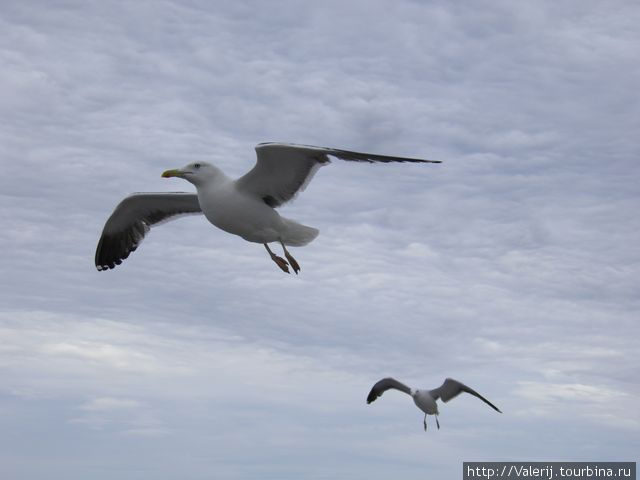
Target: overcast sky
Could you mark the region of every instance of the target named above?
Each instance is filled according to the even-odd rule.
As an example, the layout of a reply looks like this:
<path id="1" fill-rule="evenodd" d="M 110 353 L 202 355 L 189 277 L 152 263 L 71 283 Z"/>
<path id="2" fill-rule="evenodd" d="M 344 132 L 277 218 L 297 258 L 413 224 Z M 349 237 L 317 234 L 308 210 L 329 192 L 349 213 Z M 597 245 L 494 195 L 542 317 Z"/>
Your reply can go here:
<path id="1" fill-rule="evenodd" d="M 640 8 L 636 2 L 388 1 L 264 2 L 154 1 L 3 1 L 0 13 L 0 199 L 0 477 L 8 479 L 389 479 L 461 479 L 462 460 L 640 460 L 640 381 L 639 328 L 640 228 L 639 162 Z M 281 212 L 322 232 L 310 246 L 291 250 L 303 267 L 300 276 L 283 274 L 261 247 L 213 228 L 200 217 L 181 219 L 152 230 L 142 246 L 115 270 L 97 273 L 92 260 L 102 226 L 117 203 L 131 191 L 193 191 L 182 179 L 160 179 L 161 171 L 198 160 L 212 162 L 237 177 L 253 166 L 255 143 L 281 141 L 444 160 L 440 165 L 367 165 L 336 161 L 319 172 L 303 195 Z M 422 431 L 422 414 L 403 393 L 389 392 L 371 406 L 364 401 L 373 382 L 391 375 L 415 388 L 435 388 L 449 375 L 475 388 L 503 410 L 502 416 L 469 395 L 440 406 L 441 430 Z"/>

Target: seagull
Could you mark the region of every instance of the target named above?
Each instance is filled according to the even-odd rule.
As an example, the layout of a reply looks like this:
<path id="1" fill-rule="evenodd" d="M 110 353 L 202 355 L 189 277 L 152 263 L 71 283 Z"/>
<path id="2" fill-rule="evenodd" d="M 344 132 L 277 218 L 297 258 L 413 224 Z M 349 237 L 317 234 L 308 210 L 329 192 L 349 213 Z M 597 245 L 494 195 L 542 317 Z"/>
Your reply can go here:
<path id="1" fill-rule="evenodd" d="M 237 235 L 248 241 L 263 244 L 271 258 L 283 272 L 289 273 L 290 265 L 297 275 L 301 268 L 286 246 L 305 246 L 317 237 L 319 230 L 280 216 L 275 209 L 292 200 L 299 192 L 303 191 L 319 168 L 330 163 L 329 157 L 350 161 L 376 163 L 408 162 L 415 163 L 442 163 L 438 161 L 370 154 L 330 148 L 294 144 L 269 142 L 258 144 L 255 148 L 257 155 L 257 162 L 251 170 L 236 180 L 231 179 L 215 166 L 205 162 L 196 162 L 177 169 L 168 170 L 161 174 L 165 178 L 176 177 L 184 179 L 193 184 L 198 192 L 133 193 L 120 202 L 106 223 L 96 249 L 95 264 L 99 271 L 111 269 L 120 264 L 138 247 L 151 227 L 171 219 L 190 214 L 203 214 L 211 224 L 229 233 Z M 276 242 L 281 245 L 286 260 L 273 252 L 268 244 Z"/>
<path id="2" fill-rule="evenodd" d="M 444 403 L 458 396 L 461 392 L 465 392 L 475 396 L 483 401 L 496 411 L 502 413 L 499 409 L 476 391 L 456 380 L 449 378 L 445 379 L 444 383 L 438 388 L 430 390 L 413 390 L 402 383 L 392 378 L 384 378 L 376 383 L 372 388 L 368 395 L 367 400 L 368 404 L 372 403 L 386 391 L 390 389 L 394 389 L 399 390 L 411 396 L 416 406 L 425 413 L 423 422 L 425 431 L 427 430 L 426 415 L 435 415 L 437 428 L 440 429 L 438 418 L 439 411 L 436 400 L 441 399 Z"/>

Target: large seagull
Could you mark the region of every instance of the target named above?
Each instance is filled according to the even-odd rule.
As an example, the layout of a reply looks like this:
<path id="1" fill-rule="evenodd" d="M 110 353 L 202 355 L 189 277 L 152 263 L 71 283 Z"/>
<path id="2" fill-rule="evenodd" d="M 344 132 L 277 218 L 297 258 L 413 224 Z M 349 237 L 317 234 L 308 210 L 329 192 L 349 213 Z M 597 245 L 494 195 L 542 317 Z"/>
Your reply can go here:
<path id="1" fill-rule="evenodd" d="M 425 413 L 423 423 L 425 432 L 427 429 L 427 424 L 426 420 L 427 414 L 431 415 L 435 415 L 437 427 L 440 430 L 440 425 L 438 419 L 439 412 L 436 400 L 441 399 L 444 403 L 456 397 L 461 393 L 465 392 L 477 397 L 499 413 L 502 413 L 500 409 L 476 391 L 460 382 L 451 378 L 447 378 L 440 387 L 430 390 L 418 389 L 414 390 L 393 378 L 388 377 L 377 382 L 372 388 L 367 397 L 367 404 L 372 403 L 386 391 L 390 389 L 395 389 L 405 393 L 411 396 L 416 406 Z"/>
<path id="2" fill-rule="evenodd" d="M 329 157 L 350 161 L 376 163 L 406 162 L 417 163 L 442 163 L 438 161 L 370 154 L 329 148 L 281 143 L 262 143 L 256 146 L 257 164 L 245 175 L 235 180 L 231 179 L 215 166 L 204 162 L 191 163 L 182 168 L 165 171 L 161 177 L 177 177 L 185 179 L 196 187 L 197 194 L 185 192 L 135 193 L 122 200 L 105 224 L 95 255 L 95 264 L 98 270 L 112 269 L 130 255 L 139 245 L 151 227 L 164 221 L 188 214 L 204 214 L 208 221 L 220 229 L 239 236 L 248 241 L 263 244 L 273 261 L 285 272 L 289 273 L 289 265 L 297 274 L 300 270 L 299 264 L 287 250 L 286 246 L 304 246 L 317 237 L 319 230 L 280 216 L 276 208 L 291 200 L 304 189 L 319 168 L 330 163 Z M 268 244 L 278 242 L 282 247 L 286 260 L 273 253 Z"/>

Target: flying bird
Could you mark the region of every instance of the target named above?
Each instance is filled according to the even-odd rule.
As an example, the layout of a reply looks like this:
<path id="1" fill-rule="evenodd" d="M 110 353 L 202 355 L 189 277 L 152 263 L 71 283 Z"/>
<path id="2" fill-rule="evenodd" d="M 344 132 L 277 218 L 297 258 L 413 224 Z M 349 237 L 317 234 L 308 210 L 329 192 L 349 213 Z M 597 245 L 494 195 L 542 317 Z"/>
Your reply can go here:
<path id="1" fill-rule="evenodd" d="M 439 413 L 436 401 L 440 398 L 443 402 L 447 402 L 460 394 L 460 393 L 465 392 L 475 396 L 483 401 L 496 411 L 502 413 L 498 408 L 477 392 L 469 387 L 451 378 L 447 378 L 441 386 L 435 389 L 429 390 L 413 390 L 402 383 L 392 378 L 384 378 L 376 383 L 372 388 L 367 397 L 367 403 L 370 404 L 383 394 L 386 390 L 393 389 L 399 390 L 411 396 L 416 406 L 425 413 L 423 422 L 425 432 L 427 429 L 427 424 L 426 420 L 427 414 L 431 415 L 435 415 L 437 428 L 440 428 L 438 417 Z"/>
<path id="2" fill-rule="evenodd" d="M 255 166 L 243 176 L 235 180 L 228 177 L 217 167 L 205 162 L 191 163 L 181 168 L 164 171 L 161 176 L 166 178 L 175 177 L 185 179 L 196 187 L 197 192 L 134 193 L 121 201 L 107 221 L 96 249 L 95 264 L 99 271 L 114 268 L 136 250 L 151 227 L 168 220 L 187 214 L 203 214 L 210 223 L 226 232 L 237 235 L 248 241 L 263 244 L 271 258 L 279 268 L 289 274 L 289 266 L 297 273 L 301 270 L 299 265 L 286 246 L 305 246 L 317 237 L 319 230 L 280 216 L 275 209 L 292 200 L 299 192 L 303 191 L 319 168 L 330 163 L 329 157 L 350 161 L 376 163 L 408 162 L 415 163 L 442 163 L 437 161 L 369 154 L 329 148 L 282 143 L 261 143 L 256 146 L 257 160 Z M 281 245 L 286 259 L 275 254 L 267 244 L 276 242 Z"/>

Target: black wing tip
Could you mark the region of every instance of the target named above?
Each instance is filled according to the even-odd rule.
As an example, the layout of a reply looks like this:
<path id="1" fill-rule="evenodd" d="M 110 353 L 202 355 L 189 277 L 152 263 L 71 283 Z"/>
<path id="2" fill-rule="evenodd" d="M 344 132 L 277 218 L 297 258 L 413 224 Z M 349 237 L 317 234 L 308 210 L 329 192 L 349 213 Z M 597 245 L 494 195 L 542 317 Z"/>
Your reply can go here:
<path id="1" fill-rule="evenodd" d="M 135 243 L 131 245 L 127 245 L 123 246 L 116 237 L 103 234 L 97 246 L 95 258 L 95 266 L 98 271 L 106 271 L 114 268 L 122 263 L 133 252 L 137 249 L 139 243 Z"/>
<path id="2" fill-rule="evenodd" d="M 367 404 L 370 404 L 375 401 L 378 397 L 378 396 L 373 390 L 368 394 L 367 399 Z"/>
<path id="3" fill-rule="evenodd" d="M 370 155 L 374 160 L 363 160 L 372 163 L 382 162 L 397 163 L 433 163 L 437 164 L 444 162 L 439 160 L 421 159 L 414 158 L 396 157 L 390 157 L 379 155 Z M 382 160 L 378 160 L 374 157 L 382 157 Z"/>
<path id="4" fill-rule="evenodd" d="M 96 263 L 96 269 L 99 271 L 106 271 L 114 268 L 122 263 L 122 259 L 118 259 L 108 263 L 104 262 Z"/>
<path id="5" fill-rule="evenodd" d="M 374 163 L 443 163 L 439 160 L 421 159 L 416 158 L 389 156 L 389 155 L 372 154 L 338 149 L 332 149 L 326 154 L 335 156 L 343 160 L 350 161 Z"/>
<path id="6" fill-rule="evenodd" d="M 256 148 L 271 146 L 277 146 L 293 148 L 306 148 L 324 151 L 325 155 L 337 156 L 343 160 L 360 162 L 375 163 L 379 162 L 388 163 L 396 162 L 401 163 L 443 163 L 443 161 L 438 160 L 422 159 L 402 157 L 398 157 L 386 155 L 372 154 L 340 149 L 285 142 L 261 142 L 256 145 Z M 326 163 L 330 161 L 327 158 L 326 160 L 319 163 Z"/>
<path id="7" fill-rule="evenodd" d="M 122 263 L 122 260 L 117 260 L 110 263 L 106 263 L 100 262 L 102 263 L 96 263 L 96 267 L 97 271 L 106 271 L 114 268 Z"/>

